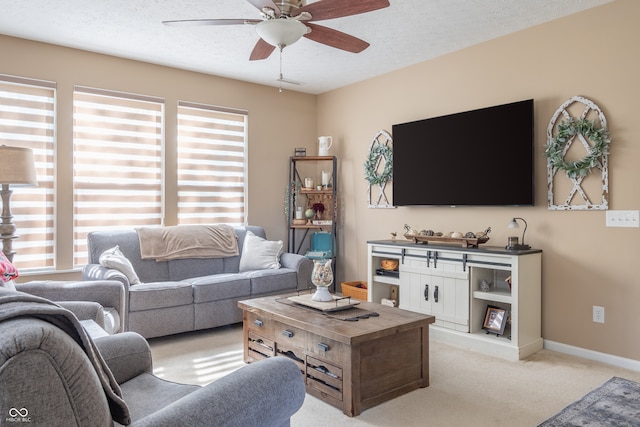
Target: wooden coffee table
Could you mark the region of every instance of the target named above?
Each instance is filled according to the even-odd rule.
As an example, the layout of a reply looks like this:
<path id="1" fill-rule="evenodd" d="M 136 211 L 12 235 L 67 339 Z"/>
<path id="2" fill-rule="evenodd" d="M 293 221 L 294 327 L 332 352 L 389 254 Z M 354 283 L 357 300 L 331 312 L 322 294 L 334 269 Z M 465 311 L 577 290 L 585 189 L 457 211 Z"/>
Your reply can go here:
<path id="1" fill-rule="evenodd" d="M 238 303 L 243 312 L 244 329 L 244 361 L 249 363 L 269 357 L 282 356 L 288 357 L 296 362 L 305 378 L 308 393 L 342 410 L 347 416 L 357 416 L 364 410 L 416 389 L 429 386 L 429 325 L 435 321 L 434 317 L 372 303 L 364 302 L 349 310 L 327 313 L 293 303 L 284 295 L 245 300 Z M 367 314 L 374 312 L 379 316 L 364 318 Z M 363 316 L 356 321 L 343 319 Z"/>

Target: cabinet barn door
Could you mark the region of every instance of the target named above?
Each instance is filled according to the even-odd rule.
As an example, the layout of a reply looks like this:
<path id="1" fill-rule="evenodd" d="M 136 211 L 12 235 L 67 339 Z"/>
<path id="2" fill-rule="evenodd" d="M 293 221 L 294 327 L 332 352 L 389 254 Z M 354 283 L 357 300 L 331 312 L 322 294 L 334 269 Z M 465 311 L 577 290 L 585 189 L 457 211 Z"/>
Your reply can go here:
<path id="1" fill-rule="evenodd" d="M 438 288 L 438 301 L 433 303 L 432 315 L 436 316 L 436 320 L 435 324 L 447 328 L 463 332 L 469 332 L 469 302 L 468 279 L 463 279 L 452 277 L 433 275 L 431 280 Z"/>

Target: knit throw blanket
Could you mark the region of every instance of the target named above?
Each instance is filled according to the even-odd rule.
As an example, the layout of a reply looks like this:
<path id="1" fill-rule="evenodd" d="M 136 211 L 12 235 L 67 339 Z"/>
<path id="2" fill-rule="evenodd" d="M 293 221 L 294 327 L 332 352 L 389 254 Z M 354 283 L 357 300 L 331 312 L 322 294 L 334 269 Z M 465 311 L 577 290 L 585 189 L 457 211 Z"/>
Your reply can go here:
<path id="1" fill-rule="evenodd" d="M 221 258 L 239 255 L 237 237 L 234 228 L 225 224 L 215 225 L 186 225 L 157 228 L 158 227 L 142 227 L 136 229 L 139 238 L 141 255 L 142 259 L 154 259 L 158 261 L 166 261 L 175 259 L 194 258 Z"/>
<path id="2" fill-rule="evenodd" d="M 62 330 L 75 340 L 86 354 L 91 362 L 99 378 L 108 402 L 113 420 L 124 425 L 129 425 L 131 421 L 128 408 L 122 397 L 122 392 L 106 363 L 80 323 L 73 313 L 48 300 L 20 292 L 11 291 L 0 289 L 0 322 L 18 317 L 33 317 L 49 322 Z"/>

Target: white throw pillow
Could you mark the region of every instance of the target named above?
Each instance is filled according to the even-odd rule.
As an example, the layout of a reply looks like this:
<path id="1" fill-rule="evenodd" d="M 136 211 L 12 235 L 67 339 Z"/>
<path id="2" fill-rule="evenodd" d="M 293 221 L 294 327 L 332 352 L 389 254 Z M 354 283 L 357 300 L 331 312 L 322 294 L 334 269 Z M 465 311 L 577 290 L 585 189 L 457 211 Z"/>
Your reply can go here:
<path id="1" fill-rule="evenodd" d="M 119 245 L 106 250 L 100 255 L 99 260 L 100 265 L 104 266 L 104 267 L 116 269 L 126 275 L 131 285 L 140 284 L 140 280 L 135 271 L 131 263 L 123 254 L 119 249 Z"/>
<path id="2" fill-rule="evenodd" d="M 244 242 L 240 261 L 239 270 L 241 272 L 266 269 L 276 269 L 280 268 L 280 255 L 284 246 L 282 241 L 269 241 L 255 235 L 251 231 L 247 230 Z"/>

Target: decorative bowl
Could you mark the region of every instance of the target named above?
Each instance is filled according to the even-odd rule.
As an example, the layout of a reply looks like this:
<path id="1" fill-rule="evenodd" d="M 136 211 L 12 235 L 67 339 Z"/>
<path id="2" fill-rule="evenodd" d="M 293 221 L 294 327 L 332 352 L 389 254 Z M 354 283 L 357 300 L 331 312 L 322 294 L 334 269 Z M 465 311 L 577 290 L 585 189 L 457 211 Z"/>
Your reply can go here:
<path id="1" fill-rule="evenodd" d="M 381 261 L 381 267 L 385 270 L 391 271 L 397 269 L 399 265 L 399 260 L 393 259 L 384 259 L 382 260 Z"/>

